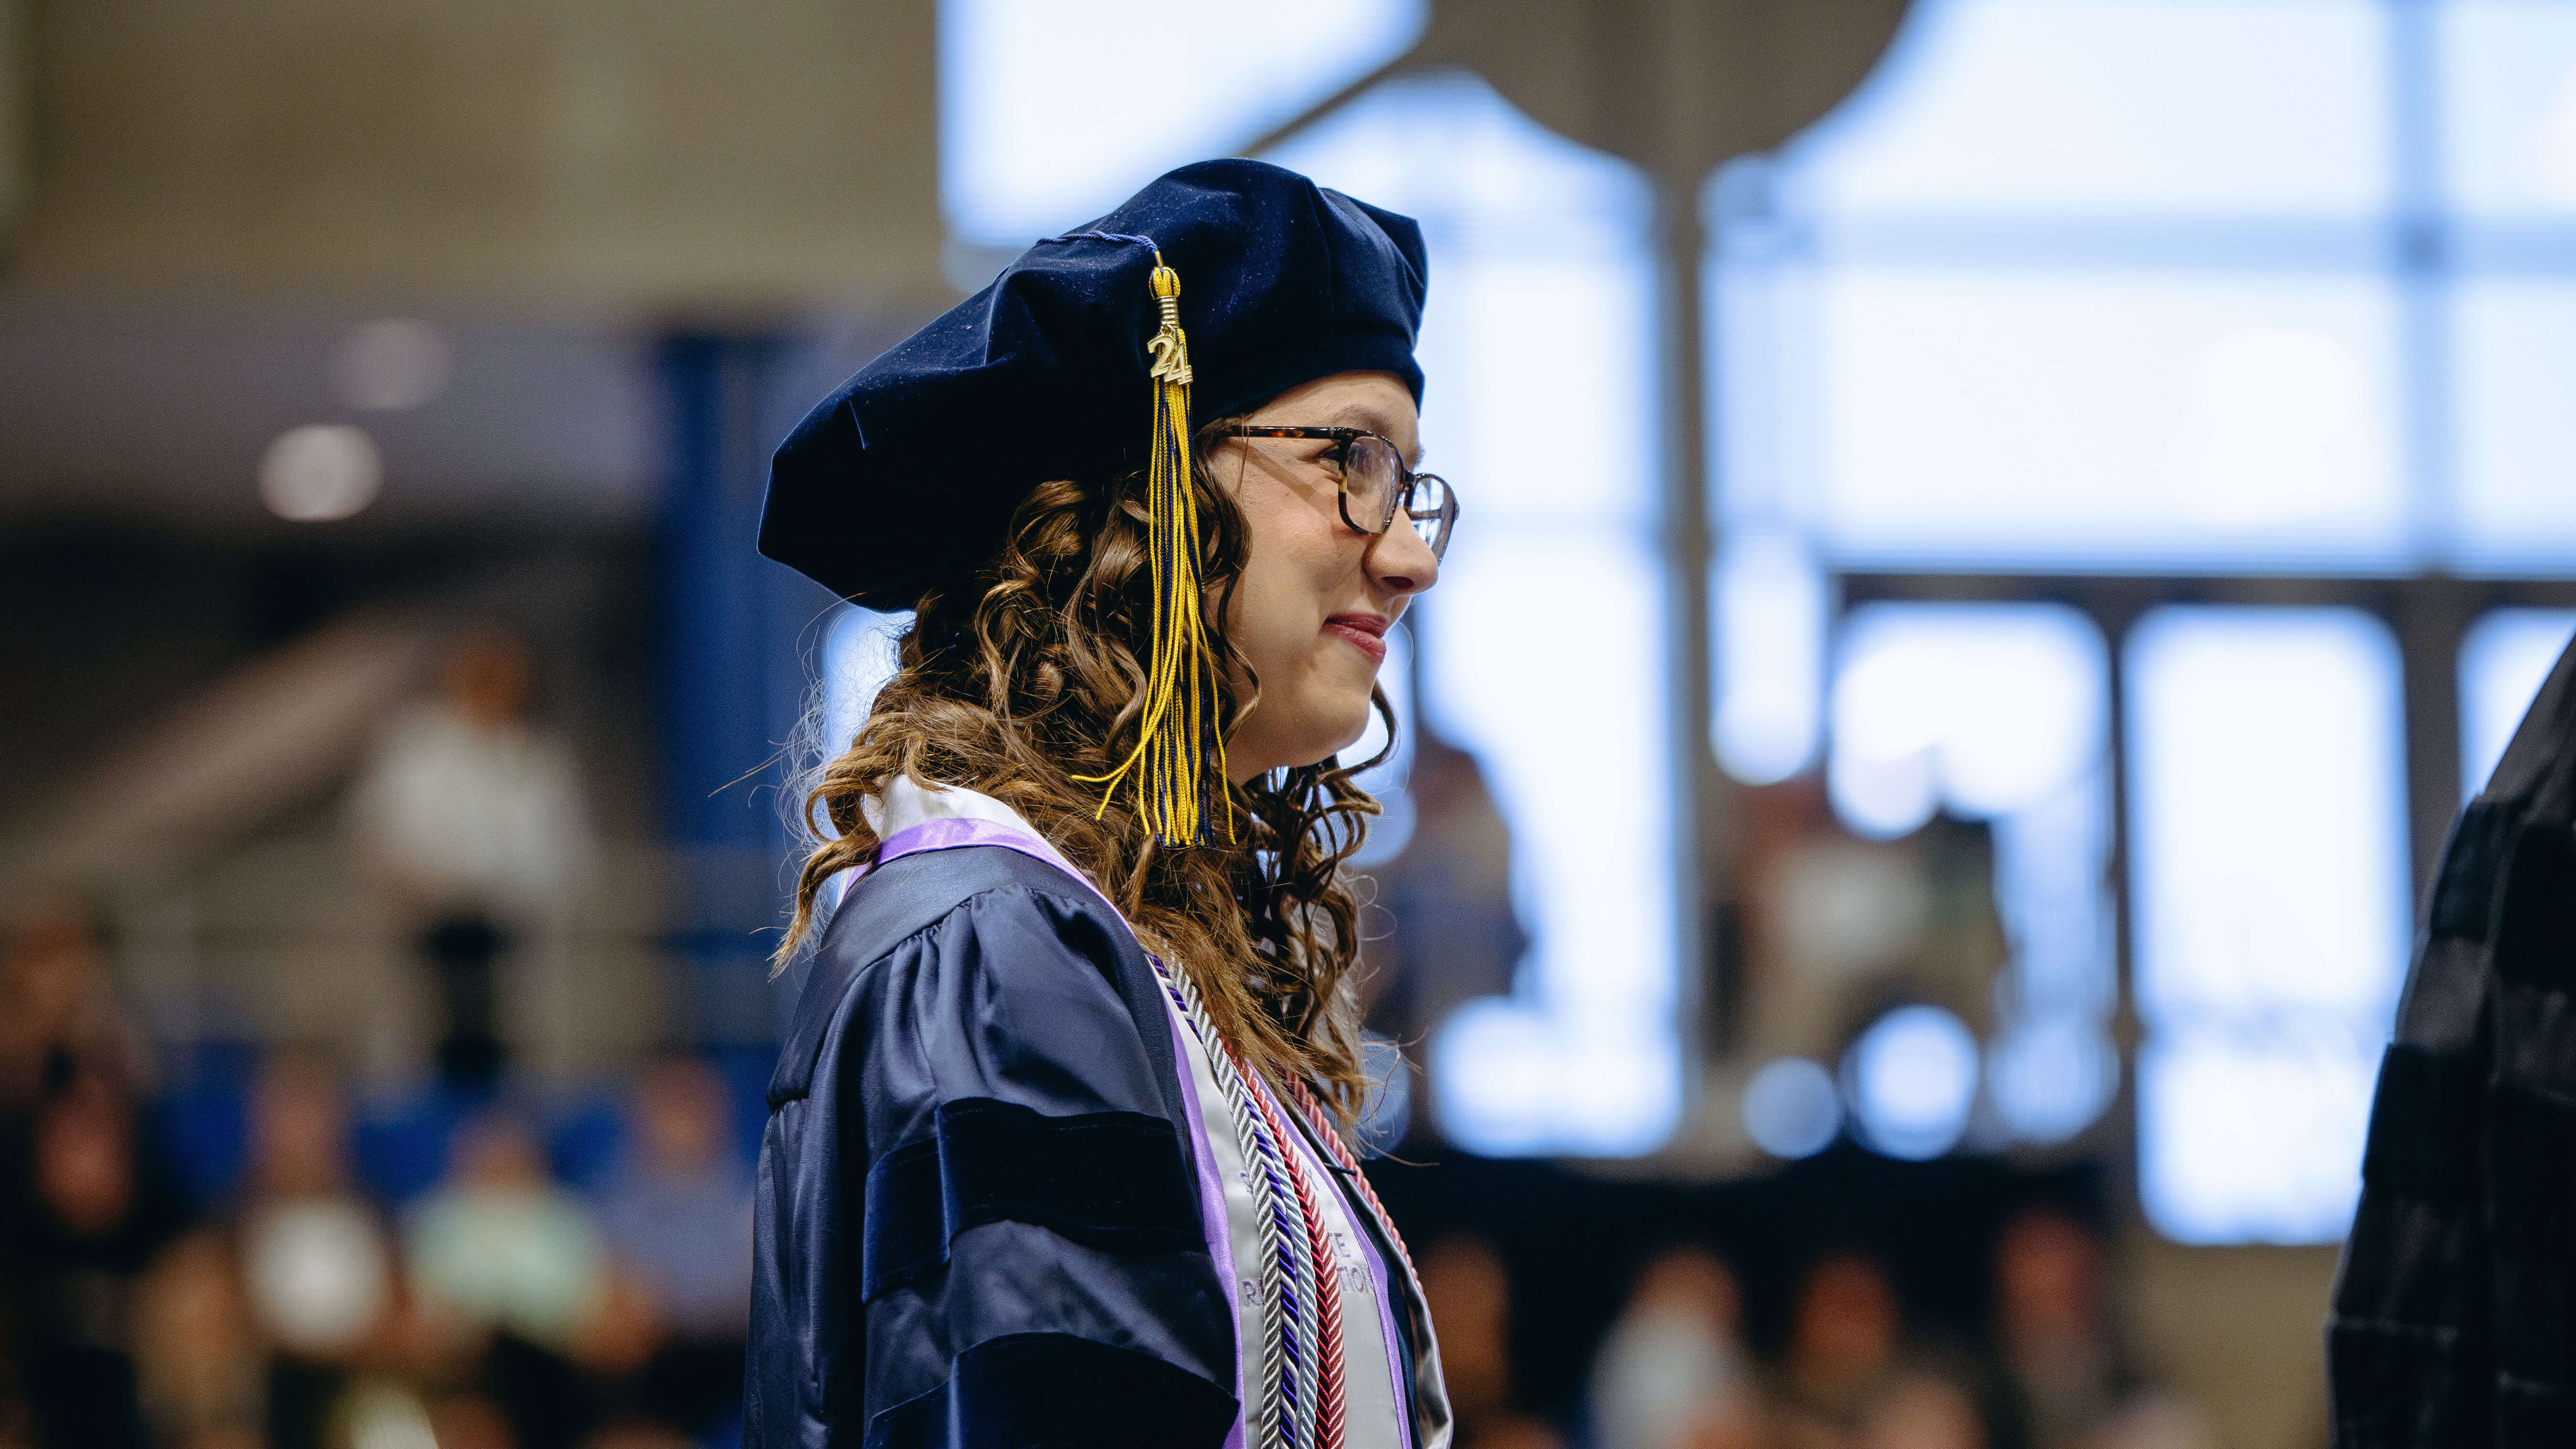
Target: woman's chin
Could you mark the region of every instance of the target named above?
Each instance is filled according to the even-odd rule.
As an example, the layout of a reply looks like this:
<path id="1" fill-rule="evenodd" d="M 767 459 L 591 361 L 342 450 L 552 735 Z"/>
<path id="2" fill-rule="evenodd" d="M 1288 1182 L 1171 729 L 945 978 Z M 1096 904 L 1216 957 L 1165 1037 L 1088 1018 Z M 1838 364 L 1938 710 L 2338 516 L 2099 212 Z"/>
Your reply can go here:
<path id="1" fill-rule="evenodd" d="M 1344 727 L 1333 732 L 1331 737 L 1337 742 L 1317 756 L 1313 763 L 1321 764 L 1338 756 L 1344 756 L 1366 736 L 1371 710 L 1367 699 L 1363 697 L 1357 709 L 1344 723 Z M 1356 760 L 1345 758 L 1344 763 L 1356 763 Z"/>
<path id="2" fill-rule="evenodd" d="M 1337 701 L 1332 707 L 1301 711 L 1300 729 L 1280 731 L 1257 715 L 1239 728 L 1228 749 L 1239 778 L 1247 768 L 1254 774 L 1281 767 L 1296 768 L 1325 764 L 1363 739 L 1372 711 L 1367 695 L 1360 696 L 1355 705 Z"/>

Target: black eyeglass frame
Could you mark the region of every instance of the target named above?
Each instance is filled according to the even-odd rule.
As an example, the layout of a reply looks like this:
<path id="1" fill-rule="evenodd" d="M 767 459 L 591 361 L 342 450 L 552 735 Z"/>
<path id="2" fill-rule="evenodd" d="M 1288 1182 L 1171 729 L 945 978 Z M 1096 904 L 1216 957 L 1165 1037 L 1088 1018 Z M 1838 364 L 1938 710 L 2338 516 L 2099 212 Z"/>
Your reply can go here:
<path id="1" fill-rule="evenodd" d="M 1236 424 L 1226 430 L 1232 436 L 1325 440 L 1339 444 L 1330 456 L 1337 473 L 1337 507 L 1345 523 L 1358 532 L 1380 537 L 1392 528 L 1396 512 L 1403 509 L 1418 525 L 1429 520 L 1436 530 L 1423 540 L 1437 561 L 1442 557 L 1459 513 L 1456 491 L 1443 475 L 1415 472 L 1406 464 L 1402 450 L 1384 436 L 1362 428 L 1343 426 Z M 1350 515 L 1350 490 L 1347 483 L 1351 450 L 1362 438 L 1374 438 L 1385 444 L 1397 470 L 1396 486 L 1389 490 L 1386 510 L 1372 528 Z M 1417 483 L 1425 478 L 1440 485 L 1441 507 L 1428 520 L 1412 514 L 1403 501 L 1412 497 Z"/>

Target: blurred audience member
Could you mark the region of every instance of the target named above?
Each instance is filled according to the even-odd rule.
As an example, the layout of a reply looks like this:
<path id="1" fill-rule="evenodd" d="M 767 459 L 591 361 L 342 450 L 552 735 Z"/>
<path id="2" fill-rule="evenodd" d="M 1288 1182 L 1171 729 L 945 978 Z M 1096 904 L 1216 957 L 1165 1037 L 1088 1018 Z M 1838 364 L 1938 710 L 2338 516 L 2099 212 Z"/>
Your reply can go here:
<path id="1" fill-rule="evenodd" d="M 593 850 L 590 828 L 570 751 L 530 723 L 533 675 L 528 653 L 516 637 L 494 625 L 465 635 L 448 658 L 439 696 L 396 720 L 380 739 L 353 796 L 353 824 L 362 853 L 405 912 L 420 925 L 420 947 L 433 970 L 446 1017 L 437 1055 L 442 1075 L 465 1086 L 489 1086 L 505 1061 L 494 983 L 497 962 L 516 936 L 557 927 L 568 891 L 585 873 Z"/>
<path id="2" fill-rule="evenodd" d="M 372 1204 L 354 1191 L 349 1156 L 350 1128 L 340 1083 L 326 1063 L 291 1053 L 271 1062 L 253 1095 L 253 1188 L 244 1210 L 241 1237 L 250 1297 L 260 1326 L 282 1349 L 317 1362 L 348 1361 L 381 1330 L 393 1302 L 394 1260 L 389 1236 Z"/>
<path id="3" fill-rule="evenodd" d="M 40 1445 L 141 1443 L 143 1431 L 133 1362 L 128 1351 L 136 1281 L 154 1255 L 181 1227 L 185 1216 L 164 1177 L 148 1173 L 138 1147 L 134 1106 L 94 1078 L 78 1077 L 37 1104 L 24 1172 L 8 1186 L 26 1194 L 0 1242 L 9 1255 L 13 1327 L 17 1330 L 19 1368 Z"/>
<path id="4" fill-rule="evenodd" d="M 1951 1381 L 1923 1373 L 1903 1373 L 1893 1377 L 1863 1409 L 1854 1442 L 1862 1449 L 1983 1449 L 1988 1442 L 1985 1424 L 1970 1393 Z"/>
<path id="5" fill-rule="evenodd" d="M 1455 1236 L 1439 1240 L 1419 1261 L 1418 1270 L 1439 1345 L 1459 1449 L 1561 1449 L 1562 1439 L 1548 1425 L 1513 1410 L 1509 1352 L 1511 1292 L 1508 1270 L 1491 1246 L 1477 1237 Z"/>
<path id="6" fill-rule="evenodd" d="M 2107 1245 L 2096 1231 L 2054 1207 L 2035 1207 L 2014 1216 L 2000 1237 L 1995 1259 L 1996 1349 L 2008 1391 L 2023 1420 L 2030 1449 L 2205 1449 L 2213 1440 L 2200 1416 L 2184 1402 L 2144 1386 L 2118 1352 L 2106 1308 Z"/>
<path id="7" fill-rule="evenodd" d="M 1513 969 L 1529 947 L 1529 937 L 1518 917 L 1510 886 L 1513 837 L 1475 758 L 1427 729 L 1417 729 L 1408 789 L 1416 812 L 1411 834 L 1396 858 L 1369 872 L 1377 881 L 1376 911 L 1369 912 L 1371 970 L 1361 985 L 1371 1026 L 1396 1040 L 1418 1041 L 1468 998 L 1510 992 Z"/>
<path id="8" fill-rule="evenodd" d="M 115 1006 L 104 956 L 89 923 L 69 908 L 47 908 L 24 920 L 0 952 L 0 1163 L 0 1330 L 12 1359 L 0 1399 L 0 1421 L 23 1415 L 27 1436 L 37 1445 L 139 1445 L 145 1438 L 131 1345 L 137 1281 L 148 1263 L 185 1225 L 186 1213 L 173 1177 L 138 1122 L 147 1058 Z"/>
<path id="9" fill-rule="evenodd" d="M 1865 1255 L 1841 1251 L 1823 1256 L 1804 1275 L 1792 1306 L 1789 1337 L 1775 1378 L 1774 1425 L 1782 1449 L 1983 1449 L 1989 1437 L 1973 1396 L 1908 1353 L 1899 1302 L 1882 1268 Z"/>
<path id="10" fill-rule="evenodd" d="M 218 1230 L 200 1229 L 178 1240 L 158 1258 L 139 1286 L 133 1343 L 142 1405 L 157 1442 L 172 1449 L 217 1449 L 238 1444 L 287 1449 L 287 1441 L 262 1428 L 268 1414 L 265 1356 L 230 1243 Z"/>
<path id="11" fill-rule="evenodd" d="M 345 1404 L 363 1357 L 388 1337 L 395 1304 L 395 1261 L 390 1237 L 377 1210 L 352 1187 L 351 1128 L 341 1081 L 327 1061 L 289 1051 L 271 1058 L 251 1095 L 251 1180 L 238 1227 L 242 1268 L 253 1319 L 277 1352 L 268 1378 L 271 1449 L 322 1449 L 333 1416 L 357 1411 Z"/>
<path id="12" fill-rule="evenodd" d="M 724 1080 L 703 1061 L 672 1056 L 649 1067 L 636 1086 L 631 1120 L 633 1149 L 602 1200 L 604 1224 L 621 1266 L 637 1276 L 651 1303 L 660 1341 L 641 1380 L 638 1408 L 663 1422 L 697 1434 L 740 1399 L 751 1278 L 751 1183 L 731 1136 L 732 1103 Z"/>
<path id="13" fill-rule="evenodd" d="M 405 1258 L 426 1317 L 459 1353 L 481 1348 L 482 1378 L 520 1449 L 548 1449 L 577 1442 L 596 1422 L 595 1397 L 576 1362 L 616 1306 L 603 1237 L 583 1205 L 549 1179 L 538 1145 L 525 1125 L 502 1110 L 475 1119 L 458 1135 L 448 1181 L 416 1206 L 405 1230 Z"/>
<path id="14" fill-rule="evenodd" d="M 464 1393 L 448 1396 L 439 1401 L 430 1413 L 430 1427 L 436 1449 L 521 1449 L 509 1421 L 497 1404 L 480 1394 Z"/>
<path id="15" fill-rule="evenodd" d="M 42 1094 L 60 1090 L 84 1075 L 128 1101 L 140 1100 L 149 1090 L 149 1055 L 141 1039 L 117 1009 L 107 960 L 90 920 L 70 905 L 55 903 L 37 907 L 19 921 L 0 950 L 0 1113 L 29 1112 Z"/>
<path id="16" fill-rule="evenodd" d="M 1673 1248 L 1649 1261 L 1640 1274 L 1628 1302 L 1596 1358 L 1592 1382 L 1594 1440 L 1600 1449 L 1689 1449 L 1759 1441 L 1759 1408 L 1751 1386 L 1741 1336 L 1741 1302 L 1735 1274 L 1724 1260 L 1703 1248 Z"/>
<path id="17" fill-rule="evenodd" d="M 1795 1053 L 1831 1060 L 1861 1010 L 1899 996 L 1936 1003 L 1977 1025 L 1988 1013 L 1994 978 L 2007 954 L 1992 889 L 1993 849 L 1989 826 L 1940 815 L 1900 839 L 1865 839 L 1834 812 L 1821 774 L 1742 791 L 1742 840 L 1731 906 L 1741 956 L 1737 1045 L 1754 1060 Z"/>
<path id="18" fill-rule="evenodd" d="M 543 1348 L 567 1354 L 605 1289 L 606 1264 L 602 1237 L 581 1204 L 549 1179 L 539 1147 L 523 1123 L 497 1111 L 477 1119 L 460 1132 L 447 1183 L 418 1204 L 405 1235 L 406 1257 L 418 1288 L 431 1312 L 463 1333 L 505 1331 Z"/>
<path id="19" fill-rule="evenodd" d="M 1856 1253 L 1826 1255 L 1807 1271 L 1793 1303 L 1789 1337 L 1780 1366 L 1779 1381 L 1783 1418 L 1810 1419 L 1843 1431 L 1857 1424 L 1866 1401 L 1895 1371 L 1900 1344 L 1900 1314 L 1892 1288 L 1877 1264 Z"/>

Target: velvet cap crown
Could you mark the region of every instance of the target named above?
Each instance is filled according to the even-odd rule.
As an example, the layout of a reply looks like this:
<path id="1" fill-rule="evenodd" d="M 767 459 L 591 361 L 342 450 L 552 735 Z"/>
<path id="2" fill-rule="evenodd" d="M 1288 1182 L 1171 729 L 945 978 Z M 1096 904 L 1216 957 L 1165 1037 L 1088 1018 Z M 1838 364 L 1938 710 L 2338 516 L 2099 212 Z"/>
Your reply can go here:
<path id="1" fill-rule="evenodd" d="M 760 529 L 760 552 L 871 608 L 909 608 L 929 586 L 983 562 L 1000 550 L 1011 513 L 1036 483 L 1139 465 L 1148 439 L 1152 395 L 1147 347 L 1159 319 L 1148 281 L 1157 251 L 1180 278 L 1179 311 L 1195 376 L 1192 426 L 1242 411 L 1303 382 L 1355 369 L 1394 373 L 1420 401 L 1423 380 L 1413 354 L 1425 292 L 1426 258 L 1418 224 L 1263 162 L 1233 159 L 1197 163 L 1164 175 L 1098 222 L 1032 246 L 985 288 L 861 369 L 809 413 L 775 453 Z"/>

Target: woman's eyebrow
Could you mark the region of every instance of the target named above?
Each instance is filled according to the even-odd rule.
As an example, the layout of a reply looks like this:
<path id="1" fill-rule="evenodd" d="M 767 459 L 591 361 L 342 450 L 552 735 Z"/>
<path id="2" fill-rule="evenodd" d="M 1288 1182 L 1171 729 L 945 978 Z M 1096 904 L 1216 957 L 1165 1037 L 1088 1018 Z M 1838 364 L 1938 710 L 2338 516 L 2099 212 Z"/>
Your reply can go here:
<path id="1" fill-rule="evenodd" d="M 1394 433 L 1393 425 L 1388 418 L 1366 404 L 1347 404 L 1330 416 L 1332 425 L 1355 426 L 1391 440 Z M 1407 467 L 1419 470 L 1425 449 L 1418 438 L 1407 461 Z"/>

